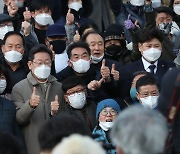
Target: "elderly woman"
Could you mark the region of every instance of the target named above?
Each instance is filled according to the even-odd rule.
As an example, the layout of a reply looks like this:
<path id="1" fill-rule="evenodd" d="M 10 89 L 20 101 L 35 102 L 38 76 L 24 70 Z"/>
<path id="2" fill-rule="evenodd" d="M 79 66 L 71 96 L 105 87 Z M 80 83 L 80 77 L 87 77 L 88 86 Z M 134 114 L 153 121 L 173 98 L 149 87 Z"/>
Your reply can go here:
<path id="1" fill-rule="evenodd" d="M 121 110 L 118 104 L 115 100 L 111 99 L 105 99 L 98 103 L 96 111 L 97 126 L 94 129 L 92 133 L 94 136 L 96 141 L 101 142 L 103 143 L 104 147 L 107 151 L 108 154 L 115 154 L 115 152 L 116 152 L 114 147 L 111 143 L 110 139 L 109 138 L 109 131 L 113 125 L 113 123 L 115 119 L 120 111 Z"/>

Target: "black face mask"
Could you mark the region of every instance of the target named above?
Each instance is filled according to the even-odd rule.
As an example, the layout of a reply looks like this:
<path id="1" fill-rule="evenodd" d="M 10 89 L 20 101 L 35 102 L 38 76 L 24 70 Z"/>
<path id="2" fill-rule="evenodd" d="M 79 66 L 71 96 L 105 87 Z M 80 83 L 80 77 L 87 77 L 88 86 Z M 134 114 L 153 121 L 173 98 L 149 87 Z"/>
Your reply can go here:
<path id="1" fill-rule="evenodd" d="M 118 45 L 111 45 L 107 47 L 105 53 L 105 57 L 106 57 L 113 60 L 118 60 L 122 51 L 122 47 Z"/>
<path id="2" fill-rule="evenodd" d="M 51 41 L 50 44 L 51 45 L 53 46 L 53 50 L 55 51 L 55 54 L 59 54 L 63 53 L 66 48 L 66 41 L 62 40 L 54 40 L 56 41 Z"/>

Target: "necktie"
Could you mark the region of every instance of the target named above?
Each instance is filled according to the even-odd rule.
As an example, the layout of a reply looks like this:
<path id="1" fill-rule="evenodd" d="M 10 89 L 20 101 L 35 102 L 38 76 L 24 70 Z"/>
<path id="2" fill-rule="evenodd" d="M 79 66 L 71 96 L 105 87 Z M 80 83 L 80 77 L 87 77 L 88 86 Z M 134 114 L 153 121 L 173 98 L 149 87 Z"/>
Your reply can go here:
<path id="1" fill-rule="evenodd" d="M 150 73 L 155 74 L 154 71 L 154 69 L 157 67 L 155 65 L 151 65 L 149 66 L 150 72 Z"/>

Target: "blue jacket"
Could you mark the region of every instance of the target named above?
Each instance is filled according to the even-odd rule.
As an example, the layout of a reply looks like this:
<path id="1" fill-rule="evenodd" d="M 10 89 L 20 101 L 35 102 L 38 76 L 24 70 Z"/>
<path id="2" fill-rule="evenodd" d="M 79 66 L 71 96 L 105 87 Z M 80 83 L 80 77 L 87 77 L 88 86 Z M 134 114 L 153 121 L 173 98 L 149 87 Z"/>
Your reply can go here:
<path id="1" fill-rule="evenodd" d="M 108 140 L 106 134 L 104 130 L 100 128 L 99 130 L 97 126 L 96 126 L 93 131 L 92 133 L 93 135 L 97 135 L 98 137 L 95 138 L 96 141 L 101 142 L 107 145 L 108 145 L 108 144 L 113 146 Z M 107 154 L 116 154 L 116 153 L 115 149 L 109 149 L 111 150 L 107 150 Z"/>

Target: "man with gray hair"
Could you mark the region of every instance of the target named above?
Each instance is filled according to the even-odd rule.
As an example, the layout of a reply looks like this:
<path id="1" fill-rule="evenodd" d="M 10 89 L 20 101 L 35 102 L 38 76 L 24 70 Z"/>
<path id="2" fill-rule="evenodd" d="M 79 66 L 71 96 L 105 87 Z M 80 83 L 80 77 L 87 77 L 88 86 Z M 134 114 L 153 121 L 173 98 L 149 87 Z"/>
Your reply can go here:
<path id="1" fill-rule="evenodd" d="M 146 108 L 144 108 L 138 105 L 136 105 L 128 108 L 121 112 L 115 121 L 112 129 L 110 133 L 111 138 L 117 149 L 117 154 L 156 154 L 162 152 L 163 150 L 167 135 L 168 131 L 166 122 L 163 116 L 161 115 L 156 111 Z"/>

